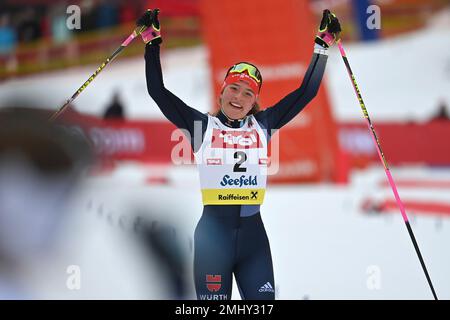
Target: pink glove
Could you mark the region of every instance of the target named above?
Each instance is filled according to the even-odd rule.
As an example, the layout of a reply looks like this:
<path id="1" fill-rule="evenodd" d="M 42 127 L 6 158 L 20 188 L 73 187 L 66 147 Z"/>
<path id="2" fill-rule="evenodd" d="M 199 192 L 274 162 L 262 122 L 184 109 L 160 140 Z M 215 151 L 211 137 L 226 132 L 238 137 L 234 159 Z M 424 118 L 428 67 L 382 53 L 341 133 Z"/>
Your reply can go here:
<path id="1" fill-rule="evenodd" d="M 148 9 L 143 16 L 138 19 L 136 23 L 137 26 L 145 26 L 146 28 L 141 34 L 142 40 L 143 38 L 144 43 L 149 44 L 160 44 L 162 41 L 160 30 L 160 24 L 158 19 L 159 9 L 152 10 Z"/>
<path id="2" fill-rule="evenodd" d="M 338 19 L 335 14 L 332 13 L 327 9 L 323 11 L 323 17 L 320 24 L 318 32 L 315 39 L 315 42 L 325 48 L 327 48 L 331 46 L 339 39 L 339 35 L 341 31 L 341 27 Z"/>

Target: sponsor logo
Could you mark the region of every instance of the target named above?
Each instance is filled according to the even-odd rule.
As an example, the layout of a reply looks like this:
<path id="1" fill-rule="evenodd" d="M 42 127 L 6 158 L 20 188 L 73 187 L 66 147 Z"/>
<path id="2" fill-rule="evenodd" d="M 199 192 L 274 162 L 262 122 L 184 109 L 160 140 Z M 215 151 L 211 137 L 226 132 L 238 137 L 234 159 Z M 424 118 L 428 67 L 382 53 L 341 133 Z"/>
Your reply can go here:
<path id="1" fill-rule="evenodd" d="M 230 185 L 242 187 L 244 184 L 244 186 L 257 185 L 257 176 L 249 176 L 248 178 L 244 175 L 240 176 L 240 178 L 232 179 L 229 175 L 225 175 L 220 183 L 221 186 L 225 186 Z"/>
<path id="2" fill-rule="evenodd" d="M 144 134 L 140 129 L 128 128 L 104 128 L 94 127 L 89 130 L 89 136 L 93 142 L 97 153 L 109 155 L 116 155 L 126 153 L 140 154 L 144 151 L 146 146 Z"/>
<path id="3" fill-rule="evenodd" d="M 250 191 L 250 196 L 246 195 L 234 194 L 229 194 L 225 195 L 219 194 L 218 196 L 218 200 L 227 201 L 231 200 L 235 201 L 246 200 L 258 200 L 258 191 Z"/>
<path id="4" fill-rule="evenodd" d="M 258 132 L 254 129 L 250 131 L 230 131 L 215 129 L 213 129 L 212 141 L 211 148 L 225 148 L 244 149 L 261 148 L 263 147 Z"/>
<path id="5" fill-rule="evenodd" d="M 228 201 L 231 200 L 237 201 L 240 200 L 250 200 L 250 198 L 249 196 L 245 196 L 232 194 L 227 194 L 229 195 L 218 195 L 218 200 Z"/>
<path id="6" fill-rule="evenodd" d="M 206 278 L 206 283 L 207 289 L 211 292 L 216 292 L 220 290 L 221 286 L 221 275 L 208 275 L 207 273 Z"/>
<path id="7" fill-rule="evenodd" d="M 271 282 L 268 282 L 262 286 L 259 290 L 259 292 L 274 292 L 274 290 L 271 284 L 269 283 Z"/>
<path id="8" fill-rule="evenodd" d="M 218 158 L 209 158 L 211 159 L 207 159 L 207 165 L 222 165 L 222 159 Z"/>
<path id="9" fill-rule="evenodd" d="M 215 294 L 211 295 L 200 295 L 200 300 L 228 300 L 228 295 L 224 294 Z"/>

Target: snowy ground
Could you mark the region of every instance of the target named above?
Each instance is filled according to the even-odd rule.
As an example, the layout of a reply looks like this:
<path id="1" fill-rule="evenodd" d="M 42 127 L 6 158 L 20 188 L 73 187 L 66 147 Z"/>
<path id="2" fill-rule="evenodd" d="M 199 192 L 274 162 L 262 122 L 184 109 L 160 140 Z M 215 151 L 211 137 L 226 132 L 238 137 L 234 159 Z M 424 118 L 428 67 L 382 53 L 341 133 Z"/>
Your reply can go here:
<path id="1" fill-rule="evenodd" d="M 384 178 L 384 171 L 379 168 L 353 174 L 349 186 L 320 185 L 273 186 L 268 189 L 266 200 L 262 208 L 262 216 L 270 239 L 275 269 L 277 299 L 427 299 L 432 298 L 429 288 L 400 213 L 384 215 L 369 215 L 361 211 L 361 203 L 364 198 L 380 192 L 389 194 L 391 190 L 380 188 L 379 184 Z M 89 178 L 72 207 L 74 217 L 68 225 L 65 250 L 58 265 L 46 271 L 45 286 L 54 286 L 48 297 L 65 298 L 119 298 L 123 299 L 166 298 L 168 293 L 156 266 L 145 261 L 145 254 L 136 244 L 131 234 L 118 227 L 119 216 L 130 217 L 135 208 L 160 221 L 165 221 L 176 227 L 185 249 L 192 259 L 191 241 L 194 229 L 201 213 L 201 198 L 196 178 L 196 171 L 192 168 L 176 169 L 184 172 L 185 180 L 164 185 L 145 185 L 140 177 L 146 170 L 128 164 L 110 176 Z M 450 217 L 424 216 L 408 212 L 412 226 L 438 295 L 442 299 L 450 299 L 450 256 L 447 246 L 450 241 Z M 394 177 L 419 177 L 425 173 L 429 179 L 435 175 L 450 177 L 450 169 L 403 168 L 392 170 Z M 71 291 L 66 288 L 66 269 L 70 264 L 81 268 L 81 289 Z M 450 203 L 449 190 L 431 190 L 434 196 Z M 406 199 L 421 192 L 417 189 L 399 190 L 401 197 Z M 233 293 L 233 299 L 240 299 L 236 286 Z"/>

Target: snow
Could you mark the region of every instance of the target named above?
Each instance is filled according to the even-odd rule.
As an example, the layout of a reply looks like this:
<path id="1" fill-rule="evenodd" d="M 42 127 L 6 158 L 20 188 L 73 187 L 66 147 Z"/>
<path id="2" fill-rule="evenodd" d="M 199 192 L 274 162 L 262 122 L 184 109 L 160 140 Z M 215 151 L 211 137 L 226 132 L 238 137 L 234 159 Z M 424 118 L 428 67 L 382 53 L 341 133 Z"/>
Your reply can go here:
<path id="1" fill-rule="evenodd" d="M 355 44 L 344 47 L 349 61 L 370 116 L 373 121 L 426 121 L 436 112 L 441 101 L 450 106 L 450 32 L 448 28 L 437 31 L 433 27 L 413 33 L 373 43 Z M 350 80 L 337 48 L 333 47 L 330 53 L 327 71 L 329 94 L 333 103 L 334 115 L 338 121 L 360 121 L 362 115 L 361 111 L 355 112 L 359 107 Z"/>
<path id="2" fill-rule="evenodd" d="M 389 187 L 379 187 L 385 178 L 383 169 L 376 167 L 369 170 L 353 173 L 349 186 L 324 185 L 269 186 L 261 212 L 271 246 L 274 264 L 277 299 L 432 299 L 431 293 L 400 213 L 383 215 L 369 214 L 361 211 L 361 202 L 375 193 L 382 192 L 393 197 Z M 157 168 L 142 168 L 128 164 L 109 176 L 91 177 L 85 183 L 71 206 L 72 218 L 68 223 L 63 241 L 65 250 L 60 262 L 59 273 L 69 265 L 81 266 L 81 290 L 69 291 L 59 282 L 60 290 L 48 290 L 47 297 L 111 299 L 159 299 L 168 297 L 167 286 L 159 274 L 159 268 L 145 260 L 146 254 L 136 243 L 131 232 L 120 228 L 118 222 L 122 218 L 129 221 L 135 212 L 142 212 L 152 219 L 165 222 L 175 227 L 188 258 L 188 276 L 192 270 L 192 239 L 195 226 L 201 214 L 201 197 L 196 170 L 191 166 L 176 168 L 174 178 L 165 185 L 144 184 L 143 179 L 127 179 L 127 173 L 140 172 L 144 178 Z M 450 261 L 447 245 L 450 241 L 450 218 L 443 216 L 425 216 L 407 212 L 419 246 L 438 295 L 442 299 L 450 299 L 450 279 L 448 273 Z M 405 167 L 391 170 L 394 178 L 405 176 L 412 178 L 425 175 L 429 178 L 436 174 L 435 169 Z M 448 190 L 431 190 L 439 199 L 449 202 Z M 405 199 L 421 190 L 400 189 L 400 196 Z M 450 169 L 439 169 L 440 175 L 450 176 Z M 233 299 L 239 299 L 238 288 L 234 286 Z M 195 297 L 192 282 L 188 298 Z M 47 277 L 54 279 L 54 268 L 50 268 L 53 272 Z M 185 176 L 180 182 L 176 176 Z"/>

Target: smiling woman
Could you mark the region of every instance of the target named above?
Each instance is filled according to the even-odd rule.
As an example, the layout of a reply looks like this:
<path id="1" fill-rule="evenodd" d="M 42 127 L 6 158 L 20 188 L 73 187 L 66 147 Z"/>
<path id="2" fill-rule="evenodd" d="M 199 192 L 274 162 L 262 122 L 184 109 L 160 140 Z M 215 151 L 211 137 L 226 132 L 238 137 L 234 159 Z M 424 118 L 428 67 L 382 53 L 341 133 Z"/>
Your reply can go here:
<path id="1" fill-rule="evenodd" d="M 293 119 L 316 96 L 323 75 L 327 59 L 327 48 L 334 43 L 340 30 L 339 21 L 326 9 L 317 36 L 311 62 L 300 86 L 273 106 L 259 112 L 258 99 L 262 84 L 262 77 L 257 67 L 247 62 L 241 62 L 230 67 L 225 77 L 218 100 L 220 108 L 216 115 L 204 114 L 188 106 L 164 86 L 160 60 L 160 45 L 162 41 L 157 9 L 147 11 L 138 21 L 138 25 L 144 25 L 148 28 L 142 35 L 146 44 L 145 53 L 147 87 L 150 95 L 167 118 L 179 128 L 188 132 L 200 175 L 200 182 L 204 209 L 195 231 L 194 242 L 194 273 L 197 298 L 202 300 L 231 299 L 232 277 L 234 273 L 242 299 L 271 300 L 275 298 L 275 287 L 270 246 L 260 214 L 260 206 L 264 200 L 268 168 L 268 145 L 272 134 Z M 328 30 L 328 26 L 333 26 L 334 33 Z M 197 130 L 200 122 L 202 130 Z"/>
<path id="2" fill-rule="evenodd" d="M 230 121 L 241 119 L 248 115 L 254 114 L 259 111 L 258 98 L 262 83 L 262 77 L 257 67 L 246 62 L 243 62 L 236 64 L 229 69 L 223 83 L 221 96 L 219 98 L 219 103 L 221 111 Z"/>

